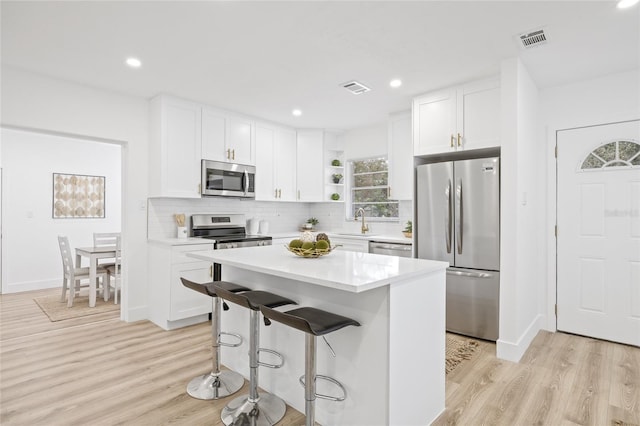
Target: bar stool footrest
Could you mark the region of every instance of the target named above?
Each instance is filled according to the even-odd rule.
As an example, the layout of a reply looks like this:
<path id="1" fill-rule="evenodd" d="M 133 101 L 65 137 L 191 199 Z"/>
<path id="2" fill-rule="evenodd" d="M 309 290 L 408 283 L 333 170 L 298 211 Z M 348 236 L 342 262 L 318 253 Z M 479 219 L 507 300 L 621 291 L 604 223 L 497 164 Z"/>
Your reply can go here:
<path id="1" fill-rule="evenodd" d="M 218 336 L 218 342 L 217 340 L 218 345 L 228 347 L 236 347 L 240 346 L 243 342 L 243 338 L 239 334 L 223 332 L 220 332 Z M 224 342 L 220 339 L 222 335 L 234 337 L 238 339 L 238 343 L 232 343 Z"/>
<path id="2" fill-rule="evenodd" d="M 281 368 L 284 364 L 284 359 L 283 355 L 276 351 L 269 349 L 263 348 L 259 348 L 258 351 L 258 355 L 259 357 L 260 352 L 266 352 L 271 354 L 279 358 L 280 362 L 279 364 L 273 364 L 262 362 L 258 359 L 258 365 L 265 367 L 276 369 Z"/>
<path id="3" fill-rule="evenodd" d="M 337 397 L 333 396 L 316 393 L 315 396 L 318 398 L 332 401 L 336 402 L 340 402 L 345 400 L 347 395 L 345 387 L 341 383 L 335 379 L 331 377 L 323 375 L 316 375 L 316 383 L 318 379 L 327 381 L 332 383 L 336 385 L 342 392 L 342 396 Z M 299 379 L 300 384 L 305 388 L 305 377 L 303 374 Z"/>

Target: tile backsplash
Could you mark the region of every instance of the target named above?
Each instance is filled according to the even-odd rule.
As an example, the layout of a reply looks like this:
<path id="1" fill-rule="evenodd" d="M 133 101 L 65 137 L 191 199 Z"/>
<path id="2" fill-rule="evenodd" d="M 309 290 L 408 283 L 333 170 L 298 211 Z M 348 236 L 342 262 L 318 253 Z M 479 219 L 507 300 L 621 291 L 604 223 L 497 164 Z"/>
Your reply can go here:
<path id="1" fill-rule="evenodd" d="M 269 221 L 269 234 L 297 232 L 300 225 L 306 222 L 308 218 L 313 217 L 319 219 L 318 230 L 329 231 L 358 232 L 360 228 L 360 222 L 349 221 L 345 220 L 344 203 L 316 203 L 274 202 L 212 197 L 199 199 L 159 198 L 149 198 L 148 203 L 148 211 L 147 232 L 148 238 L 155 239 L 172 238 L 176 237 L 177 227 L 173 214 L 182 213 L 186 215 L 186 226 L 190 227 L 190 215 L 195 214 L 218 213 L 222 214 L 227 213 L 244 214 L 247 219 L 253 218 Z M 400 201 L 400 217 L 398 222 L 369 222 L 371 233 L 382 234 L 397 234 L 404 228 L 406 221 L 412 219 L 411 201 Z"/>

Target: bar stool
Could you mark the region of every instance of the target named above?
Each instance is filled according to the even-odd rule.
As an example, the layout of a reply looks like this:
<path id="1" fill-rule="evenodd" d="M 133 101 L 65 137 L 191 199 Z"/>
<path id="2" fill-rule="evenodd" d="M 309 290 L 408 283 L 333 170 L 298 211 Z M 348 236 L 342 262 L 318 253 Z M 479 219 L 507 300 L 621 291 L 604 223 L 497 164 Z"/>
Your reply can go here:
<path id="1" fill-rule="evenodd" d="M 211 372 L 194 378 L 189 383 L 187 387 L 187 393 L 194 398 L 205 400 L 210 400 L 222 398 L 237 392 L 244 385 L 244 378 L 238 373 L 226 370 L 221 372 L 220 367 L 220 346 L 238 347 L 242 342 L 242 337 L 236 334 L 225 333 L 220 331 L 220 320 L 221 314 L 220 307 L 221 303 L 215 291 L 213 282 L 203 284 L 194 282 L 181 277 L 182 284 L 186 287 L 206 295 L 212 297 L 212 315 L 211 319 L 212 347 L 212 359 L 213 367 Z M 233 283 L 221 281 L 217 281 L 215 284 L 233 293 L 245 291 L 249 291 L 250 289 Z M 224 343 L 220 341 L 220 336 L 224 334 L 233 336 L 239 339 L 238 343 Z M 228 310 L 228 306 L 224 303 L 224 310 Z"/>
<path id="2" fill-rule="evenodd" d="M 250 309 L 250 346 L 249 350 L 250 372 L 250 387 L 249 394 L 238 397 L 227 404 L 222 410 L 221 419 L 225 425 L 250 425 L 254 426 L 273 425 L 283 418 L 286 410 L 286 405 L 282 399 L 265 392 L 258 394 L 258 365 L 265 366 L 271 368 L 279 368 L 285 363 L 282 355 L 272 350 L 259 348 L 259 314 L 261 307 L 265 306 L 271 308 L 297 303 L 287 298 L 265 291 L 250 291 L 242 293 L 233 293 L 215 284 L 214 288 L 218 296 L 226 300 Z M 269 364 L 259 361 L 259 352 L 268 352 L 280 358 L 280 364 Z M 264 318 L 265 325 L 270 325 L 270 321 Z"/>
<path id="3" fill-rule="evenodd" d="M 305 426 L 313 426 L 315 422 L 315 397 L 335 401 L 343 401 L 346 397 L 346 390 L 340 382 L 330 377 L 316 374 L 316 344 L 317 336 L 321 336 L 351 325 L 360 327 L 360 323 L 352 319 L 311 307 L 303 307 L 285 312 L 280 312 L 263 305 L 261 311 L 264 317 L 276 321 L 305 332 L 305 374 L 298 379 L 305 389 Z M 316 393 L 316 379 L 323 379 L 335 384 L 342 390 L 342 396 L 336 397 Z M 330 351 L 335 355 L 329 344 Z"/>

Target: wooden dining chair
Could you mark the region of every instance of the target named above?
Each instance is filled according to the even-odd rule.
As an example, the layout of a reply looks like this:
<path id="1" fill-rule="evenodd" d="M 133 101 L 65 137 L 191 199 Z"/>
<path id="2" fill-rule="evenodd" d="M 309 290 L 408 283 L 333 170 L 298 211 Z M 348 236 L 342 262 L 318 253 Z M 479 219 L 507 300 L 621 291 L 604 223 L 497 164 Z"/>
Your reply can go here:
<path id="1" fill-rule="evenodd" d="M 76 293 L 79 293 L 80 289 L 89 285 L 82 286 L 81 281 L 90 279 L 90 267 L 77 267 L 74 265 L 72 252 L 67 236 L 58 236 L 59 245 L 62 258 L 63 270 L 63 285 L 61 302 L 64 302 L 67 293 L 67 289 L 69 290 L 68 307 L 71 307 Z M 107 280 L 107 270 L 102 267 L 97 267 L 96 273 L 96 277 L 101 279 L 104 292 L 104 286 L 108 285 Z M 97 284 L 96 289 L 97 292 Z"/>
<path id="2" fill-rule="evenodd" d="M 113 277 L 114 289 L 114 304 L 118 304 L 118 294 L 121 288 L 121 240 L 119 235 L 116 242 L 116 252 L 115 263 L 106 267 L 108 283 L 108 285 L 111 285 L 111 280 Z"/>
<path id="3" fill-rule="evenodd" d="M 116 248 L 118 241 L 120 238 L 120 232 L 115 232 L 113 233 L 93 233 L 93 243 L 94 247 L 111 247 Z M 98 261 L 98 265 L 104 268 L 115 265 L 115 262 L 108 259 L 106 262 L 102 262 Z"/>

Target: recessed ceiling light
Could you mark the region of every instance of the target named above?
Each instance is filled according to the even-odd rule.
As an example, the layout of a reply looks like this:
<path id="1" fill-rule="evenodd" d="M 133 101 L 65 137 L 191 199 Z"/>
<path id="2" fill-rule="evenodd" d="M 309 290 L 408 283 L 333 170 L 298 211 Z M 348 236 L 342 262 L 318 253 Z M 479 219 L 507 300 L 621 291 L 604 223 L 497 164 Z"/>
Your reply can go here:
<path id="1" fill-rule="evenodd" d="M 392 79 L 389 84 L 392 88 L 396 88 L 401 86 L 402 85 L 402 81 L 399 79 Z"/>
<path id="2" fill-rule="evenodd" d="M 292 115 L 296 116 L 300 116 L 302 115 L 302 111 L 299 109 L 296 109 L 292 110 Z"/>
<path id="3" fill-rule="evenodd" d="M 619 0 L 617 6 L 619 9 L 623 9 L 631 7 L 638 3 L 639 0 Z"/>
<path id="4" fill-rule="evenodd" d="M 131 57 L 126 59 L 126 63 L 129 67 L 134 68 L 139 68 L 141 65 L 141 61 L 138 59 L 134 57 Z"/>

